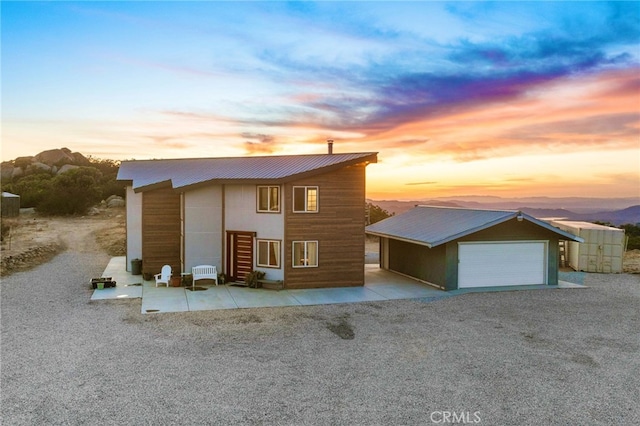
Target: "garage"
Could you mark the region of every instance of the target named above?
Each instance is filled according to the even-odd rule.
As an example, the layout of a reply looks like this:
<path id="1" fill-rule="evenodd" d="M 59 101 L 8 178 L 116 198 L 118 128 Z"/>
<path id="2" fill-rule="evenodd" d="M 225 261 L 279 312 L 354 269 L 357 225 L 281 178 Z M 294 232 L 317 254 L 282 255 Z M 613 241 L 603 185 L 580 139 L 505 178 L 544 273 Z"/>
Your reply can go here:
<path id="1" fill-rule="evenodd" d="M 435 287 L 446 290 L 535 285 L 558 285 L 559 251 L 559 241 L 569 241 L 584 242 L 581 238 L 519 211 L 501 210 L 486 210 L 432 206 L 418 206 L 408 211 L 366 227 L 366 234 L 380 237 L 380 268 L 408 276 Z"/>
<path id="2" fill-rule="evenodd" d="M 521 242 L 513 241 L 511 242 L 475 243 L 459 243 L 458 252 L 458 288 L 492 287 L 499 286 L 528 285 L 547 284 L 546 272 L 547 242 L 543 241 Z"/>

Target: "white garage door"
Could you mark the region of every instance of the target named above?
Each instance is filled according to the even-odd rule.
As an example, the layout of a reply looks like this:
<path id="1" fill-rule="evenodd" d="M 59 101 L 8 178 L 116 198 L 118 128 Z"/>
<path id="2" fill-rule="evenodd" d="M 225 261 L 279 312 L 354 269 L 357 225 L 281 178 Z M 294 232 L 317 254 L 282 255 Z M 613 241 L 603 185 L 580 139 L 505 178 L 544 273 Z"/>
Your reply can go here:
<path id="1" fill-rule="evenodd" d="M 517 242 L 481 243 L 459 243 L 458 250 L 458 288 L 464 288 L 500 286 L 547 284 L 547 241 L 531 241 L 525 242 L 519 241 Z"/>

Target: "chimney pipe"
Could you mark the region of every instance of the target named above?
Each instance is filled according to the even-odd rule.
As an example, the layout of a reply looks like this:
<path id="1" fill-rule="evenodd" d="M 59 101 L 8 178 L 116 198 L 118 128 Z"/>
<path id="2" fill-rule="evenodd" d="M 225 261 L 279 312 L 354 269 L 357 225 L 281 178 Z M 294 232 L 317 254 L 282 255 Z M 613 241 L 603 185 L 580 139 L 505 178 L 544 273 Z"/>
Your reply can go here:
<path id="1" fill-rule="evenodd" d="M 329 139 L 328 141 L 327 139 L 328 149 L 328 154 L 333 154 L 333 140 Z"/>

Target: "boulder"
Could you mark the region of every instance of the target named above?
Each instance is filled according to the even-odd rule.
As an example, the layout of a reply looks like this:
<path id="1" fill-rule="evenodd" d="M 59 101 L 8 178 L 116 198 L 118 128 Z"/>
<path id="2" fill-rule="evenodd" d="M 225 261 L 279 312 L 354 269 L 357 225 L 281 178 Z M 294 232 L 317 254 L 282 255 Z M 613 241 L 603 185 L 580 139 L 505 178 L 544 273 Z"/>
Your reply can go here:
<path id="1" fill-rule="evenodd" d="M 1 179 L 4 180 L 11 179 L 13 175 L 13 171 L 14 167 L 10 162 L 2 162 L 0 165 L 0 171 Z"/>
<path id="2" fill-rule="evenodd" d="M 35 159 L 40 162 L 50 165 L 59 164 L 71 163 L 75 160 L 70 150 L 66 148 L 58 149 L 47 150 L 40 153 L 35 156 Z"/>
<path id="3" fill-rule="evenodd" d="M 116 198 L 109 197 L 110 199 L 107 203 L 107 208 L 121 207 L 125 206 L 125 201 L 122 197 L 116 196 L 114 197 Z"/>
<path id="4" fill-rule="evenodd" d="M 23 175 L 24 173 L 23 169 L 20 167 L 14 167 L 12 171 L 12 178 L 15 178 Z"/>
<path id="5" fill-rule="evenodd" d="M 37 162 L 33 162 L 30 166 L 31 169 L 39 169 L 47 171 L 51 171 L 51 166 L 48 165 L 44 163 L 39 162 L 35 161 Z"/>
<path id="6" fill-rule="evenodd" d="M 22 167 L 23 169 L 35 161 L 35 157 L 31 156 L 22 156 L 24 157 L 19 157 L 14 160 L 13 163 L 15 167 Z"/>
<path id="7" fill-rule="evenodd" d="M 91 163 L 84 155 L 78 152 L 75 152 L 70 154 L 74 159 L 74 163 L 83 166 L 89 166 Z"/>
<path id="8" fill-rule="evenodd" d="M 66 164 L 61 167 L 58 170 L 56 174 L 58 175 L 66 172 L 70 170 L 79 168 L 80 166 L 68 164 Z"/>

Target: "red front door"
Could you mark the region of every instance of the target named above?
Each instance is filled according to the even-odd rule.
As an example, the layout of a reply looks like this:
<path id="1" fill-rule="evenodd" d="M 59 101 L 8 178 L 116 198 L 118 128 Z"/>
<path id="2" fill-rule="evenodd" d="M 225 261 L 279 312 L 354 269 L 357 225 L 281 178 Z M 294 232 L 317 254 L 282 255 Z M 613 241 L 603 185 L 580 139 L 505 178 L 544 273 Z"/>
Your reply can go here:
<path id="1" fill-rule="evenodd" d="M 254 232 L 238 231 L 227 231 L 227 274 L 230 282 L 239 281 L 244 281 L 246 275 L 253 270 L 253 241 L 255 234 Z"/>

